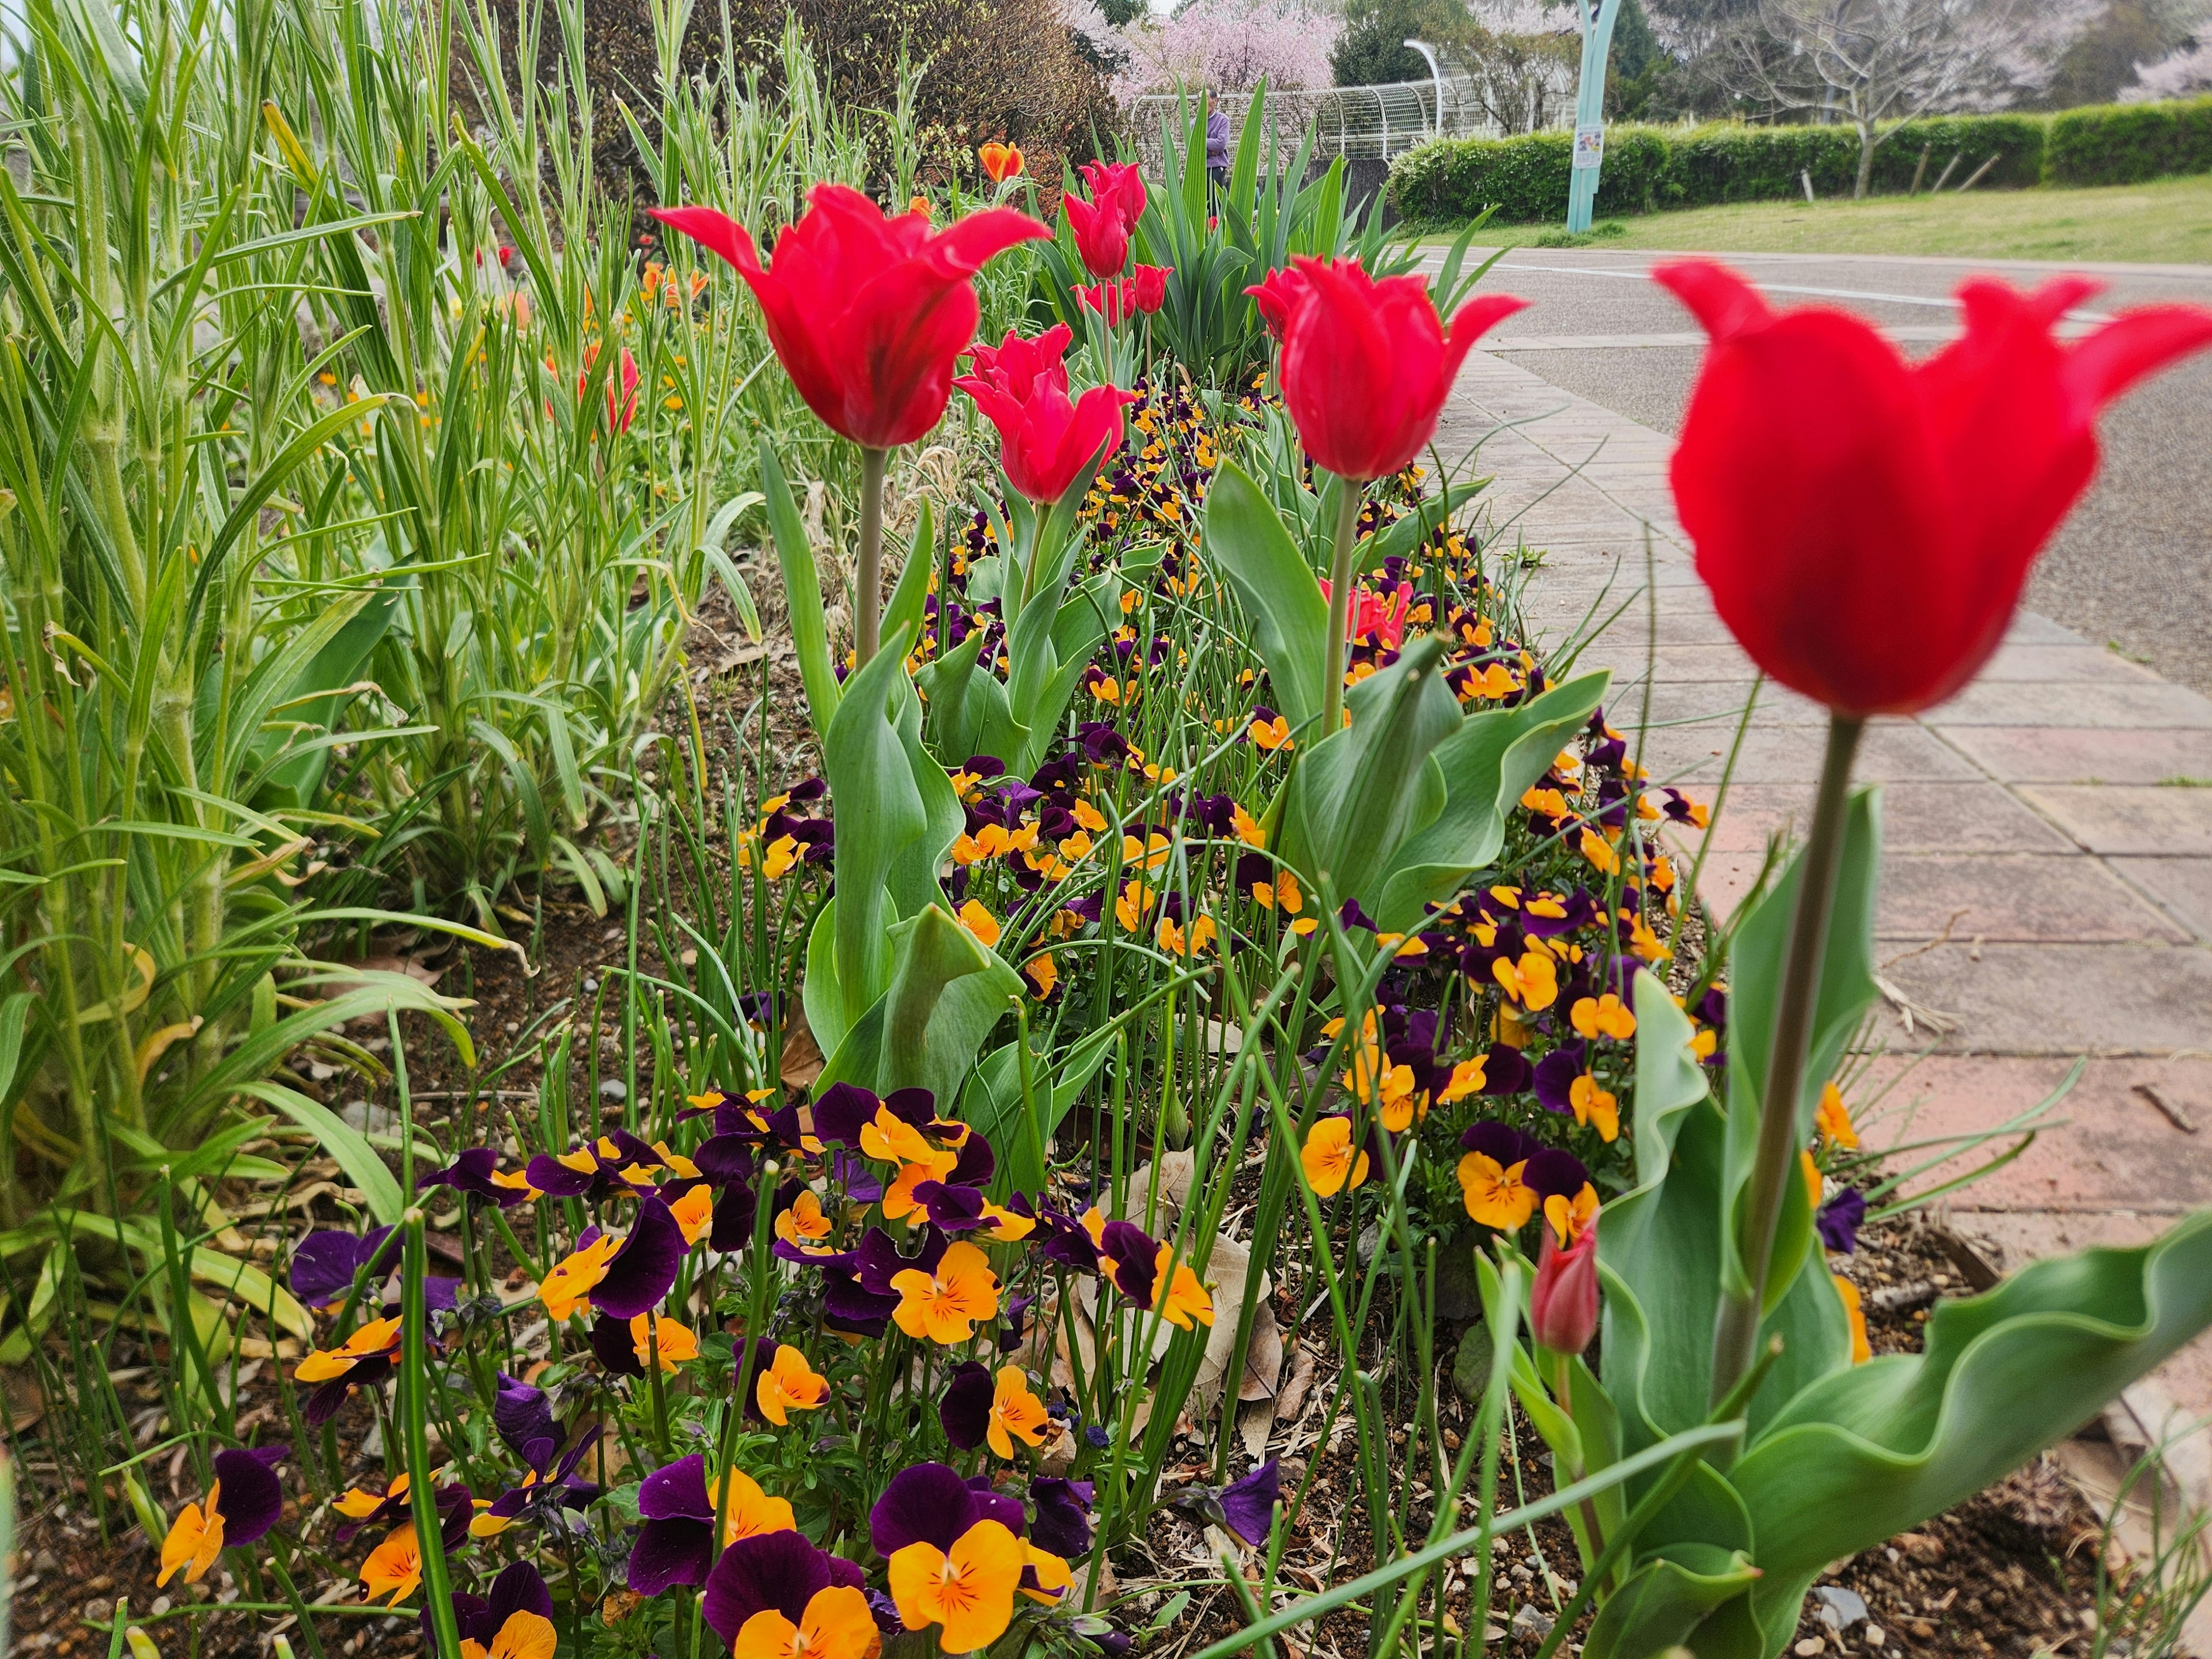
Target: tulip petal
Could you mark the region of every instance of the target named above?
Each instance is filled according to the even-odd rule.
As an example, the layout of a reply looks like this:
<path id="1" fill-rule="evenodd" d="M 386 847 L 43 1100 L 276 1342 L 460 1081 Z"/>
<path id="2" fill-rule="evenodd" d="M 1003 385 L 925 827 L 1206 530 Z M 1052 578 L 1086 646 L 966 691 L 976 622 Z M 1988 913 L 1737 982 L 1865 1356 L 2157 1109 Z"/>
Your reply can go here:
<path id="1" fill-rule="evenodd" d="M 647 210 L 651 217 L 700 243 L 742 273 L 755 275 L 763 271 L 754 239 L 745 228 L 720 210 L 703 206 L 690 206 L 670 209 L 655 207 Z"/>
<path id="2" fill-rule="evenodd" d="M 2193 306 L 2154 305 L 2128 310 L 2067 351 L 2062 374 L 2071 392 L 2099 410 L 2143 380 L 2185 356 L 2212 345 L 2212 311 Z"/>
<path id="3" fill-rule="evenodd" d="M 1775 314 L 1755 287 L 1733 270 L 1710 260 L 1692 259 L 1659 263 L 1650 272 L 1651 279 L 1669 290 L 1693 313 L 1712 340 L 1717 343 L 1771 320 Z"/>

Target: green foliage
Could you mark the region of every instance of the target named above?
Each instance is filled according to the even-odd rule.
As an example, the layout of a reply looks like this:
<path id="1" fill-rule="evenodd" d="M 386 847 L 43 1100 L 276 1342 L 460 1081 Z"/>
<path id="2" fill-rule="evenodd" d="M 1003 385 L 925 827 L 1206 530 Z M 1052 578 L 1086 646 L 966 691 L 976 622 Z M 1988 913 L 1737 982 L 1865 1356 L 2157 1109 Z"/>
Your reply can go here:
<path id="1" fill-rule="evenodd" d="M 1421 39 L 1434 46 L 1456 41 L 1471 33 L 1467 9 L 1447 0 L 1352 0 L 1345 12 L 1345 27 L 1329 57 L 1337 86 L 1367 86 L 1423 79 L 1431 73 L 1425 58 L 1403 43 L 1410 39 Z"/>
<path id="2" fill-rule="evenodd" d="M 2026 187 L 2040 183 L 2106 183 L 2212 168 L 2212 99 L 2192 104 L 2137 105 L 2051 117 L 2022 114 L 1923 117 L 1883 130 L 1875 155 L 1869 188 L 1880 194 L 1961 185 L 1979 172 L 1978 188 Z M 1715 124 L 1696 127 L 1617 125 L 1610 128 L 1595 211 L 1603 216 L 1801 196 L 1808 175 L 1817 197 L 1848 195 L 1854 187 L 1860 151 L 1857 134 L 1847 125 Z M 1493 207 L 1504 222 L 1537 222 L 1564 214 L 1571 167 L 1570 135 L 1548 131 L 1503 139 L 1445 139 L 1407 151 L 1393 163 L 1389 189 L 1399 212 L 1415 220 L 1456 220 Z M 2091 176 L 2089 171 L 2117 149 L 2120 171 Z M 2113 137 L 2098 137 L 2106 117 L 2113 122 Z"/>
<path id="3" fill-rule="evenodd" d="M 2212 172 L 2212 95 L 2189 100 L 2104 106 L 2066 111 L 2050 118 L 2046 170 L 2050 182 L 2085 185 L 2138 183 L 2161 177 Z"/>

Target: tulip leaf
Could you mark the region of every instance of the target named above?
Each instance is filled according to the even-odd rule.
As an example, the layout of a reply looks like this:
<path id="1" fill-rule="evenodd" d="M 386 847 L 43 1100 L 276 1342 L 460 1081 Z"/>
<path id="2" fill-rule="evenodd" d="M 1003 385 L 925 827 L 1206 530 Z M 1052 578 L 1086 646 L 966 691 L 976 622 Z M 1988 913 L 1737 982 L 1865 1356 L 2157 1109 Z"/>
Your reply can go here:
<path id="1" fill-rule="evenodd" d="M 1405 840 L 1390 859 L 1373 915 L 1386 931 L 1409 932 L 1421 921 L 1426 903 L 1448 902 L 1468 874 L 1494 860 L 1503 844 L 1506 815 L 1551 764 L 1564 744 L 1598 705 L 1609 686 L 1609 672 L 1600 671 L 1554 687 L 1518 706 L 1472 714 L 1432 751 L 1447 786 L 1444 806 L 1434 820 Z"/>
<path id="2" fill-rule="evenodd" d="M 1018 975 L 942 908 L 933 904 L 890 928 L 894 963 L 888 992 L 851 1026 L 825 1066 L 817 1087 L 847 1080 L 884 1094 L 907 1085 L 929 1088 L 939 1102 L 952 1102 L 974 1062 L 976 1049 L 1024 988 Z"/>
<path id="3" fill-rule="evenodd" d="M 1591 1627 L 1583 1650 L 1586 1659 L 1645 1659 L 1674 1646 L 1692 1644 L 1699 1659 L 1759 1659 L 1763 1642 L 1747 1614 L 1747 1590 L 1760 1579 L 1760 1571 L 1742 1552 L 1686 1542 L 1645 1563 L 1606 1600 Z M 1735 1615 L 1716 1626 L 1715 1613 L 1735 1603 Z"/>
<path id="4" fill-rule="evenodd" d="M 2096 1249 L 2027 1265 L 1980 1297 L 1939 1302 L 1929 1318 L 1921 1354 L 1883 1356 L 1830 1374 L 1798 1394 L 1736 1465 L 1730 1477 L 1753 1517 L 1761 1565 L 1780 1577 L 1812 1571 L 1953 1506 L 2076 1427 L 2085 1417 L 2212 1323 L 2212 1212 L 2199 1212 L 2145 1247 Z"/>
<path id="5" fill-rule="evenodd" d="M 938 754 L 957 760 L 988 752 L 983 746 L 988 736 L 998 727 L 1012 723 L 1004 686 L 988 670 L 978 668 L 978 658 L 987 639 L 984 629 L 977 628 L 942 657 L 925 665 L 916 676 L 916 683 L 927 696 L 929 731 Z"/>
<path id="6" fill-rule="evenodd" d="M 917 915 L 928 905 L 946 903 L 938 874 L 966 822 L 965 811 L 948 774 L 923 745 L 923 707 L 910 679 L 902 672 L 893 690 L 898 739 L 924 811 L 924 830 L 897 854 L 890 871 L 889 889 L 898 915 Z"/>
<path id="7" fill-rule="evenodd" d="M 911 638 L 919 639 L 923 627 L 929 581 L 936 562 L 937 549 L 932 507 L 927 497 L 921 499 L 915 532 L 905 562 L 881 615 L 878 636 L 887 636 L 904 627 Z"/>
<path id="8" fill-rule="evenodd" d="M 1035 1194 L 1042 1188 L 1046 1175 L 1021 1121 L 1024 1109 L 1017 1045 L 1011 1042 L 994 1050 L 975 1066 L 962 1092 L 958 1115 L 989 1141 L 996 1153 L 1000 1179 L 993 1184 L 1002 1197 L 1008 1190 Z M 1035 1057 L 1032 1084 L 1038 1104 L 1037 1146 L 1048 1146 L 1058 1127 L 1102 1065 L 1120 1028 L 1110 1026 L 1090 1033 L 1061 1059 L 1056 1074 L 1048 1073 L 1044 1056 Z"/>
<path id="9" fill-rule="evenodd" d="M 1322 667 L 1328 633 L 1328 608 L 1310 565 L 1285 531 L 1274 509 L 1250 476 L 1233 462 L 1224 462 L 1217 471 L 1206 498 L 1203 542 L 1210 560 L 1227 578 L 1252 625 L 1252 643 L 1266 665 L 1274 704 L 1293 727 L 1306 726 L 1318 715 L 1322 703 Z"/>
<path id="10" fill-rule="evenodd" d="M 823 771 L 837 811 L 834 866 L 837 903 L 830 934 L 841 1026 L 848 1030 L 890 986 L 893 965 L 889 927 L 896 915 L 889 881 L 904 851 L 927 831 L 930 816 L 896 719 L 912 692 L 902 662 L 908 641 L 902 630 L 885 639 L 877 655 L 854 672 L 844 688 L 823 741 Z"/>
<path id="11" fill-rule="evenodd" d="M 1346 697 L 1353 724 L 1312 745 L 1292 776 L 1280 848 L 1282 857 L 1313 883 L 1325 878 L 1339 898 L 1375 897 L 1379 877 L 1400 844 L 1437 818 L 1444 805 L 1448 786 L 1431 751 L 1462 726 L 1459 705 L 1440 673 L 1444 647 L 1435 635 L 1409 641 L 1396 662 L 1352 687 Z"/>
<path id="12" fill-rule="evenodd" d="M 1489 486 L 1492 480 L 1487 477 L 1455 484 L 1445 483 L 1436 495 L 1421 498 L 1401 518 L 1377 531 L 1368 539 L 1358 562 L 1359 568 L 1372 570 L 1393 556 L 1411 560 L 1429 536 L 1449 525 L 1452 514 Z"/>
<path id="13" fill-rule="evenodd" d="M 1721 1269 L 1726 1291 L 1747 1291 L 1748 1279 L 1736 1241 L 1744 1220 L 1758 1135 L 1760 1100 L 1778 1015 L 1779 989 L 1803 865 L 1802 853 L 1736 926 L 1731 945 L 1726 1159 L 1723 1189 L 1729 1218 Z M 1873 925 L 1881 842 L 1878 789 L 1856 793 L 1848 806 L 1836 887 L 1791 1145 L 1809 1145 L 1819 1097 L 1877 992 L 1872 975 Z M 1813 1246 L 1813 1208 L 1802 1182 L 1792 1179 L 1785 1185 L 1784 1206 L 1771 1255 L 1765 1303 L 1771 1310 L 1786 1291 Z"/>
<path id="14" fill-rule="evenodd" d="M 815 732 L 826 747 L 841 696 L 828 638 L 826 617 L 821 597 L 819 575 L 811 542 L 771 442 L 764 435 L 760 448 L 761 489 L 786 591 L 790 623 Z"/>

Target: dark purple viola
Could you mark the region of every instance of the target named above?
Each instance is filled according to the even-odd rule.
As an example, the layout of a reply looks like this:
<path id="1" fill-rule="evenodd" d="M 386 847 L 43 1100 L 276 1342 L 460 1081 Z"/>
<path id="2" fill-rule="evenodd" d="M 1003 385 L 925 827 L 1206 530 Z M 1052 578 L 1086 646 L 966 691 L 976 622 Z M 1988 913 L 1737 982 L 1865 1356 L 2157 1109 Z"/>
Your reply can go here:
<path id="1" fill-rule="evenodd" d="M 1002 1354 L 1012 1354 L 1019 1351 L 1026 1340 L 1028 1314 L 1035 1299 L 1026 1293 L 1017 1293 L 1010 1297 L 1001 1312 L 998 1345 Z M 1021 1213 L 1029 1213 L 1029 1206 L 1021 1194 L 1012 1194 L 1007 1207 Z"/>
<path id="2" fill-rule="evenodd" d="M 588 1339 L 593 1354 L 608 1376 L 644 1377 L 644 1368 L 636 1353 L 636 1344 L 631 1334 L 628 1321 L 601 1314 L 594 1319 Z"/>
<path id="3" fill-rule="evenodd" d="M 398 1243 L 391 1227 L 380 1227 L 362 1237 L 330 1230 L 312 1232 L 294 1249 L 289 1275 L 291 1289 L 302 1303 L 319 1309 L 343 1300 L 363 1267 L 371 1269 L 371 1279 L 389 1270 L 398 1259 Z"/>
<path id="4" fill-rule="evenodd" d="M 878 1340 L 886 1333 L 890 1317 L 903 1299 L 897 1293 L 872 1291 L 862 1282 L 856 1266 L 857 1252 L 850 1259 L 824 1263 L 823 1322 L 826 1328 L 842 1334 Z"/>
<path id="5" fill-rule="evenodd" d="M 532 1188 L 550 1196 L 579 1198 L 597 1204 L 616 1196 L 635 1196 L 652 1189 L 642 1174 L 635 1182 L 624 1178 L 623 1171 L 634 1168 L 642 1171 L 656 1167 L 661 1160 L 653 1147 L 625 1130 L 613 1127 L 595 1141 L 559 1156 L 542 1152 L 530 1159 L 526 1174 Z"/>
<path id="6" fill-rule="evenodd" d="M 226 1547 L 248 1546 L 265 1535 L 281 1517 L 283 1507 L 282 1485 L 274 1471 L 289 1455 L 289 1445 L 280 1443 L 255 1449 L 228 1449 L 216 1454 L 212 1461 L 213 1479 L 219 1488 L 220 1510 L 223 1522 L 223 1542 Z"/>
<path id="7" fill-rule="evenodd" d="M 1099 1249 L 1079 1219 L 1042 1206 L 1037 1212 L 1038 1229 L 1031 1237 L 1034 1254 L 1079 1273 L 1095 1273 L 1100 1270 Z"/>
<path id="8" fill-rule="evenodd" d="M 1025 1508 L 1019 1498 L 995 1491 L 990 1475 L 980 1474 L 968 1477 L 967 1483 L 976 1508 L 977 1519 L 997 1521 L 1016 1537 L 1021 1537 L 1026 1529 L 1027 1519 Z"/>
<path id="9" fill-rule="evenodd" d="M 1584 1165 L 1570 1153 L 1556 1148 L 1544 1148 L 1530 1155 L 1523 1172 L 1522 1182 L 1542 1199 L 1559 1196 L 1571 1200 L 1589 1183 L 1589 1176 Z"/>
<path id="10" fill-rule="evenodd" d="M 507 1620 L 516 1613 L 529 1613 L 550 1621 L 554 1613 L 550 1590 L 538 1570 L 528 1562 L 516 1562 L 503 1569 L 494 1581 L 488 1598 L 458 1590 L 450 1596 L 463 1643 L 474 1642 L 489 1651 Z M 436 1639 L 435 1626 L 430 1610 L 426 1607 L 420 1616 L 427 1645 L 434 1650 Z"/>
<path id="11" fill-rule="evenodd" d="M 874 1121 L 878 1109 L 884 1103 L 872 1092 L 845 1081 L 831 1085 L 812 1104 L 811 1114 L 815 1136 L 823 1143 L 858 1146 L 862 1128 Z"/>
<path id="12" fill-rule="evenodd" d="M 608 1263 L 605 1276 L 592 1288 L 588 1299 L 596 1310 L 628 1321 L 659 1306 L 672 1287 L 687 1249 L 681 1227 L 666 1202 L 653 1195 L 640 1202 L 635 1225 Z"/>
<path id="13" fill-rule="evenodd" d="M 1573 895 L 1558 906 L 1565 914 L 1556 916 L 1537 913 L 1529 900 L 1524 899 L 1520 915 L 1520 925 L 1527 935 L 1533 938 L 1561 937 L 1587 927 L 1597 918 L 1596 902 L 1586 887 L 1577 886 Z"/>
<path id="14" fill-rule="evenodd" d="M 1572 1112 L 1571 1092 L 1574 1081 L 1583 1074 L 1585 1060 L 1583 1045 L 1577 1042 L 1562 1045 L 1534 1065 L 1534 1086 L 1538 1100 L 1548 1110 L 1560 1115 Z"/>
<path id="15" fill-rule="evenodd" d="M 1486 1119 L 1470 1124 L 1460 1135 L 1460 1145 L 1464 1150 L 1489 1157 L 1504 1170 L 1522 1161 L 1541 1148 L 1540 1143 L 1509 1124 Z"/>
<path id="16" fill-rule="evenodd" d="M 494 1427 L 504 1443 L 530 1468 L 543 1474 L 559 1447 L 558 1431 L 549 1398 L 544 1391 L 501 1372 L 497 1374 L 494 1408 Z"/>
<path id="17" fill-rule="evenodd" d="M 518 1522 L 534 1516 L 543 1521 L 549 1510 L 583 1509 L 599 1495 L 602 1489 L 594 1483 L 578 1478 L 575 1470 L 600 1439 L 601 1428 L 595 1424 L 586 1430 L 550 1469 L 538 1466 L 526 1484 L 506 1490 L 471 1522 L 470 1530 L 476 1536 L 491 1536 Z"/>
<path id="18" fill-rule="evenodd" d="M 880 1227 L 871 1227 L 863 1236 L 854 1254 L 860 1284 L 874 1294 L 898 1296 L 891 1280 L 900 1273 L 911 1269 L 933 1273 L 951 1241 L 935 1227 L 925 1228 L 921 1250 L 913 1257 L 902 1255 L 890 1235 Z"/>
<path id="19" fill-rule="evenodd" d="M 878 1554 L 887 1559 L 897 1550 L 917 1541 L 927 1541 L 946 1552 L 981 1516 L 976 1494 L 957 1472 L 943 1463 L 926 1462 L 908 1467 L 893 1477 L 870 1512 L 870 1540 Z"/>
<path id="20" fill-rule="evenodd" d="M 693 1453 L 647 1475 L 638 1488 L 638 1509 L 644 1523 L 634 1543 L 627 1570 L 627 1587 L 636 1595 L 651 1598 L 672 1584 L 696 1585 L 706 1580 L 713 1559 L 714 1505 L 705 1480 L 703 1455 Z"/>
<path id="21" fill-rule="evenodd" d="M 979 1361 L 970 1360 L 959 1364 L 951 1375 L 939 1403 L 939 1419 L 949 1442 L 957 1449 L 971 1451 L 985 1443 L 995 1387 L 989 1370 Z"/>
<path id="22" fill-rule="evenodd" d="M 1112 1276 L 1116 1287 L 1126 1297 L 1145 1308 L 1152 1305 L 1158 1250 L 1158 1243 L 1134 1224 L 1119 1219 L 1105 1222 L 1098 1244 L 1099 1257 L 1112 1263 Z"/>
<path id="23" fill-rule="evenodd" d="M 342 1546 L 365 1529 L 403 1523 L 411 1510 L 412 1497 L 404 1481 L 398 1490 L 376 1494 L 356 1487 L 333 1505 L 347 1519 L 335 1528 L 334 1537 Z M 458 1480 L 436 1486 L 434 1495 L 444 1547 L 450 1554 L 465 1540 L 475 1510 L 471 1491 L 466 1484 Z"/>
<path id="24" fill-rule="evenodd" d="M 1274 1509 L 1280 1497 L 1279 1464 L 1273 1458 L 1222 1491 L 1219 1498 L 1220 1511 L 1230 1529 L 1251 1547 L 1264 1546 L 1272 1531 Z"/>
<path id="25" fill-rule="evenodd" d="M 1521 1050 L 1502 1042 L 1492 1044 L 1485 1055 L 1485 1085 L 1480 1091 L 1484 1096 L 1500 1097 L 1522 1093 L 1533 1086 L 1533 1068 Z"/>
<path id="26" fill-rule="evenodd" d="M 1855 1250 L 1857 1234 L 1865 1219 L 1867 1206 L 1864 1195 L 1854 1188 L 1845 1187 L 1820 1207 L 1815 1219 L 1815 1227 L 1827 1251 L 1849 1254 Z"/>
<path id="27" fill-rule="evenodd" d="M 707 1577 L 702 1613 L 727 1652 L 735 1646 L 738 1632 L 754 1614 L 774 1609 L 797 1626 L 814 1594 L 836 1584 L 861 1589 L 866 1577 L 857 1565 L 823 1552 L 797 1531 L 784 1529 L 741 1538 L 724 1550 Z"/>
<path id="28" fill-rule="evenodd" d="M 1071 1480 L 1063 1477 L 1039 1476 L 1030 1481 L 1030 1493 L 1036 1512 L 1029 1530 L 1033 1543 L 1050 1553 L 1071 1559 L 1086 1553 L 1091 1546 L 1091 1513 L 1095 1492 L 1093 1482 Z"/>
<path id="29" fill-rule="evenodd" d="M 417 1191 L 444 1185 L 464 1194 L 491 1201 L 504 1208 L 524 1200 L 530 1194 L 526 1176 L 512 1176 L 503 1181 L 499 1178 L 499 1153 L 491 1147 L 476 1147 L 461 1150 L 450 1166 L 418 1176 Z"/>
<path id="30" fill-rule="evenodd" d="M 912 1195 L 922 1206 L 931 1224 L 948 1234 L 955 1235 L 991 1224 L 985 1214 L 986 1195 L 981 1188 L 953 1185 L 939 1182 L 924 1182 L 915 1184 Z"/>

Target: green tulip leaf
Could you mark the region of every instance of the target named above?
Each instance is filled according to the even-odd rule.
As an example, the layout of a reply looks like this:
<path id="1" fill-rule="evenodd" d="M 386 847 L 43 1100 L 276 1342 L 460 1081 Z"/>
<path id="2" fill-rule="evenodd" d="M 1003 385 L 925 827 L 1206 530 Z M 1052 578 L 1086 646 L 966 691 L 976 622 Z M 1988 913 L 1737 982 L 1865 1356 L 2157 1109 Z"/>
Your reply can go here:
<path id="1" fill-rule="evenodd" d="M 902 631 L 886 638 L 877 655 L 854 673 L 844 687 L 823 743 L 823 770 L 838 815 L 834 860 L 836 905 L 831 937 L 841 1028 L 849 1030 L 890 986 L 892 967 L 889 926 L 896 916 L 889 880 L 903 852 L 927 831 L 930 817 L 898 721 L 904 699 L 914 696 L 903 666 L 907 640 Z"/>
<path id="2" fill-rule="evenodd" d="M 826 616 L 821 598 L 820 580 L 812 546 L 771 442 L 764 435 L 760 448 L 761 489 L 786 591 L 790 624 L 815 732 L 825 747 L 841 696 L 828 638 Z"/>
<path id="3" fill-rule="evenodd" d="M 1584 1659 L 1643 1659 L 1689 1642 L 1694 1631 L 1708 1636 L 1692 1649 L 1699 1659 L 1760 1659 L 1755 1628 L 1739 1615 L 1734 1640 L 1711 1640 L 1720 1632 L 1704 1631 L 1713 1613 L 1730 1602 L 1744 1602 L 1747 1592 L 1760 1577 L 1759 1570 L 1741 1552 L 1728 1552 L 1709 1545 L 1686 1543 L 1644 1564 L 1606 1600 L 1590 1629 L 1583 1648 Z"/>
<path id="4" fill-rule="evenodd" d="M 981 1044 L 1024 990 L 1020 976 L 944 909 L 933 904 L 892 927 L 893 975 L 885 996 L 863 1013 L 837 1045 L 817 1082 L 817 1091 L 838 1081 L 852 1082 L 883 1095 L 908 1085 L 929 1088 L 940 1103 L 955 1100 Z"/>
<path id="5" fill-rule="evenodd" d="M 1309 562 L 1289 537 L 1273 507 L 1251 477 L 1233 462 L 1224 462 L 1217 471 L 1205 499 L 1203 543 L 1210 561 L 1226 576 L 1252 626 L 1252 643 L 1266 665 L 1274 704 L 1294 728 L 1306 725 L 1319 714 L 1323 699 L 1322 672 L 1328 632 L 1328 606 Z"/>
<path id="6" fill-rule="evenodd" d="M 984 744 L 992 732 L 1012 725 L 1005 685 L 977 662 L 986 639 L 985 630 L 978 628 L 942 657 L 921 667 L 915 682 L 928 698 L 927 729 L 937 753 L 958 759 L 988 752 Z"/>
<path id="7" fill-rule="evenodd" d="M 1503 844 L 1506 817 L 1606 695 L 1611 674 L 1601 671 L 1556 686 L 1518 706 L 1472 714 L 1432 751 L 1447 787 L 1444 805 L 1435 819 L 1406 839 L 1389 861 L 1374 915 L 1380 928 L 1407 933 L 1422 920 L 1426 904 L 1449 902 L 1471 872 L 1493 860 Z"/>
<path id="8" fill-rule="evenodd" d="M 1462 727 L 1463 716 L 1440 671 L 1445 647 L 1430 635 L 1408 642 L 1395 663 L 1353 686 L 1346 696 L 1353 724 L 1312 745 L 1292 775 L 1280 845 L 1281 857 L 1312 882 L 1325 878 L 1340 898 L 1373 897 L 1379 876 L 1401 843 L 1435 820 L 1446 803 L 1447 784 L 1432 751 Z"/>

